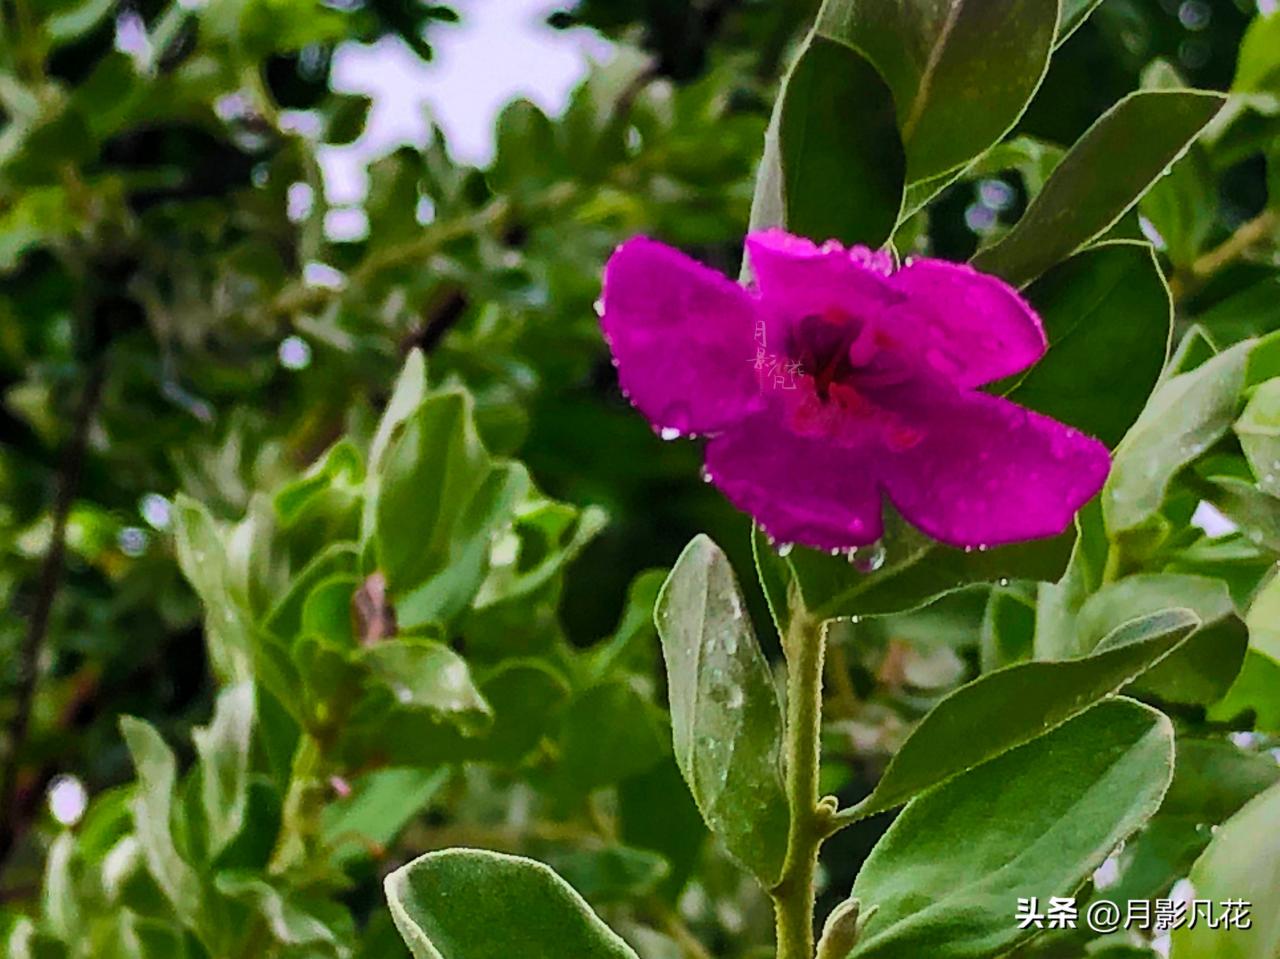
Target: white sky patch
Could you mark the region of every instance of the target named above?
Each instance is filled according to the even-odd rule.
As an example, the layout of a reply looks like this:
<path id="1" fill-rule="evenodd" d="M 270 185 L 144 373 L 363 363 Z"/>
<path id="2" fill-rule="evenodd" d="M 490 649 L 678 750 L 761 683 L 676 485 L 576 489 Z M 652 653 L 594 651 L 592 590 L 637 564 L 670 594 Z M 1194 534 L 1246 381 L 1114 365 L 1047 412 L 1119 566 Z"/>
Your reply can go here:
<path id="1" fill-rule="evenodd" d="M 1191 524 L 1199 528 L 1207 535 L 1211 537 L 1219 537 L 1229 535 L 1238 531 L 1239 527 L 1209 502 L 1200 502 L 1191 519 Z"/>
<path id="2" fill-rule="evenodd" d="M 547 15 L 565 5 L 557 0 L 461 0 L 456 4 L 462 23 L 433 25 L 429 34 L 437 58 L 426 64 L 396 38 L 384 38 L 374 44 L 343 43 L 334 54 L 331 83 L 336 91 L 369 95 L 374 101 L 364 132 L 352 145 L 324 147 L 320 153 L 327 200 L 334 205 L 356 204 L 364 198 L 368 187 L 365 166 L 403 144 L 424 144 L 433 122 L 443 130 L 454 160 L 484 166 L 493 156 L 493 124 L 502 108 L 515 98 L 526 97 L 554 116 L 562 111 L 572 90 L 586 75 L 590 62 L 608 60 L 613 46 L 588 29 L 557 31 L 545 25 Z"/>

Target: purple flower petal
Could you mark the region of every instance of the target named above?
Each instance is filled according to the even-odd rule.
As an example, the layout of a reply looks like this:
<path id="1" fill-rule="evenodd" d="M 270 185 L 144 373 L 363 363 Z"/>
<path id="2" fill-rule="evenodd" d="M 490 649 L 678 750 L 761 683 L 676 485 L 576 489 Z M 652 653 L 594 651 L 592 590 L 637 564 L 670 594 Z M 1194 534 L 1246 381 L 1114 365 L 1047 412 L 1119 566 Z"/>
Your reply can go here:
<path id="1" fill-rule="evenodd" d="M 915 259 L 896 272 L 889 282 L 906 297 L 902 305 L 885 313 L 885 328 L 895 332 L 933 368 L 959 386 L 974 388 L 1022 371 L 1043 356 L 1047 343 L 1039 318 L 1017 292 L 998 278 L 977 272 L 968 266 L 930 259 Z"/>
<path id="2" fill-rule="evenodd" d="M 889 442 L 889 453 L 876 468 L 888 497 L 907 520 L 940 542 L 961 547 L 986 547 L 1056 535 L 1066 530 L 1078 510 L 1101 488 L 1111 465 L 1106 445 L 1059 422 L 995 396 L 959 390 L 942 383 L 917 383 L 917 390 L 896 410 L 910 425 L 904 442 Z"/>
<path id="3" fill-rule="evenodd" d="M 760 296 L 772 315 L 782 313 L 791 321 L 836 310 L 851 316 L 869 317 L 878 314 L 888 306 L 906 299 L 890 285 L 889 275 L 893 267 L 892 259 L 886 254 L 871 251 L 863 247 L 847 249 L 835 243 L 819 247 L 810 241 L 775 229 L 751 234 L 746 239 L 747 252 Z"/>
<path id="4" fill-rule="evenodd" d="M 734 505 L 753 516 L 770 537 L 780 543 L 798 543 L 823 549 L 845 549 L 874 542 L 882 535 L 882 501 L 869 468 L 875 450 L 864 447 L 851 447 L 800 435 L 787 428 L 782 410 L 776 406 L 749 417 L 736 428 L 709 440 L 706 453 L 706 470 L 711 479 Z"/>
<path id="5" fill-rule="evenodd" d="M 753 298 L 737 284 L 670 247 L 645 238 L 636 238 L 621 246 L 610 259 L 605 272 L 602 325 L 617 364 L 622 391 L 657 429 L 686 433 L 716 431 L 734 423 L 763 405 L 753 361 L 756 355 L 754 332 L 756 308 Z"/>

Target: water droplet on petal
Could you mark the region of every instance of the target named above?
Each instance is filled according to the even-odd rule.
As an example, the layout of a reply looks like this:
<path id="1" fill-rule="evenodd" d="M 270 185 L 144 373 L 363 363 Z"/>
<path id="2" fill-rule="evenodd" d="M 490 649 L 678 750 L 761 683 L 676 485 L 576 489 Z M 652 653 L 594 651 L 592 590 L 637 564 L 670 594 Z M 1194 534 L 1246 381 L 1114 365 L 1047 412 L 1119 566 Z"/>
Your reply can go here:
<path id="1" fill-rule="evenodd" d="M 855 569 L 862 573 L 867 574 L 878 571 L 884 566 L 887 556 L 884 544 L 880 540 L 874 543 L 853 550 L 848 553 L 848 560 Z"/>
<path id="2" fill-rule="evenodd" d="M 779 545 L 776 548 L 777 555 L 784 558 L 790 555 L 795 545 L 791 543 L 784 543 Z"/>
<path id="3" fill-rule="evenodd" d="M 662 427 L 659 433 L 662 440 L 667 441 L 673 441 L 680 438 L 683 434 L 680 430 L 674 427 Z"/>
<path id="4" fill-rule="evenodd" d="M 598 317 L 603 317 L 605 308 L 603 299 L 599 298 L 593 302 L 593 309 Z"/>
<path id="5" fill-rule="evenodd" d="M 705 466 L 703 466 L 700 472 L 700 477 L 704 483 L 713 483 L 713 476 L 710 470 Z"/>

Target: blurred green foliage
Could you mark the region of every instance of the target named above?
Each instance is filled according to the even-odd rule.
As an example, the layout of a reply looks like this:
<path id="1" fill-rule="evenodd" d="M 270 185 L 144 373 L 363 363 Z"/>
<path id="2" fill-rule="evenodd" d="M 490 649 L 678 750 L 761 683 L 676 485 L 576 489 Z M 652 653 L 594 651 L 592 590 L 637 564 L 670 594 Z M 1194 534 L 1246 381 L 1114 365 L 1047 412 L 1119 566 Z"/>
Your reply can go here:
<path id="1" fill-rule="evenodd" d="M 620 398 L 594 312 L 602 262 L 623 238 L 645 231 L 736 274 L 774 103 L 818 9 L 814 0 L 582 0 L 552 15 L 546 29 L 595 28 L 617 46 L 555 117 L 517 100 L 496 118 L 493 161 L 480 170 L 455 161 L 441 133 L 373 160 L 367 197 L 353 208 L 329 206 L 318 155 L 362 136 L 369 99 L 331 90 L 331 60 L 340 46 L 394 37 L 422 57 L 467 7 L 413 2 L 5 0 L 0 46 L 0 592 L 0 939 L 9 957 L 404 956 L 379 880 L 418 853 L 462 844 L 530 855 L 552 864 L 644 958 L 770 955 L 767 899 L 708 831 L 682 778 L 652 616 L 663 574 L 692 535 L 709 532 L 741 575 L 752 566 L 751 527 L 700 479 L 697 448 L 661 442 Z M 918 720 L 951 690 L 1000 666 L 1085 652 L 1132 616 L 1188 606 L 1207 624 L 1138 689 L 1171 716 L 1179 746 L 1219 771 L 1214 794 L 1180 764 L 1169 798 L 1121 859 L 1122 881 L 1156 897 L 1187 873 L 1216 826 L 1274 781 L 1280 714 L 1280 646 L 1265 612 L 1276 599 L 1274 345 L 1280 322 L 1280 15 L 1260 16 L 1251 0 L 1106 0 L 1069 6 L 1072 26 L 1024 114 L 1011 107 L 962 150 L 969 166 L 901 147 L 901 169 L 872 154 L 868 175 L 906 190 L 906 217 L 856 224 L 907 253 L 1001 261 L 999 244 L 1038 196 L 1064 190 L 1063 154 L 1128 93 L 1187 85 L 1231 94 L 1190 152 L 1165 169 L 1199 121 L 1148 171 L 1132 135 L 1066 201 L 1084 222 L 1062 255 L 1101 238 L 1089 251 L 1016 274 L 1049 324 L 1054 358 L 1011 395 L 1050 408 L 1073 382 L 1090 386 L 1068 406 L 1120 449 L 1110 490 L 1080 517 L 1078 538 L 1007 557 L 931 554 L 928 580 L 869 577 L 865 612 L 891 615 L 833 627 L 822 785 L 852 805 L 866 796 Z M 888 819 L 877 815 L 838 835 L 824 856 L 823 913 L 843 898 Z M 781 571 L 841 612 L 850 569 L 798 551 Z M 544 875 L 514 874 L 507 881 L 553 899 L 576 924 L 581 904 Z M 820 191 L 801 211 L 824 225 L 867 207 L 823 202 L 831 183 L 800 177 Z M 1081 955 L 1085 939 L 1061 933 L 1019 947 L 1019 957 Z M 777 659 L 766 598 L 743 577 L 744 599 L 772 661 Z M 830 177 L 851 137 L 834 127 L 811 177 Z M 1101 177 L 1134 186 L 1118 205 L 1081 206 Z M 1199 503 L 1212 503 L 1236 528 L 1211 537 L 1190 522 Z M 334 212 L 367 224 L 356 239 L 332 239 L 325 224 Z M 585 948 L 617 949 L 611 934 L 583 919 Z M 1167 279 L 1177 348 L 1164 370 Z M 1080 752 L 1080 726 L 1066 725 L 1061 743 Z M 887 841 L 917 828 L 919 809 Z M 821 102 L 837 121 L 848 101 Z"/>

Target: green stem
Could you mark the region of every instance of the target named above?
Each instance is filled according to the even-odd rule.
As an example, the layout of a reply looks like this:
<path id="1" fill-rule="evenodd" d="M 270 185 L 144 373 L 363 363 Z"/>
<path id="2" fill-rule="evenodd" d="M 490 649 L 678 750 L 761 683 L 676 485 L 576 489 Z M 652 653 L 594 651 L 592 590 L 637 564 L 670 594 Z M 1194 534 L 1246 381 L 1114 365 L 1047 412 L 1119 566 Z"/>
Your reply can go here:
<path id="1" fill-rule="evenodd" d="M 777 941 L 777 959 L 813 959 L 815 947 L 814 916 L 816 897 L 815 877 L 820 847 L 831 831 L 832 806 L 819 800 L 820 741 L 825 631 L 820 621 L 803 612 L 793 615 L 785 643 L 788 664 L 787 757 L 786 787 L 791 815 L 787 856 L 779 883 L 770 891 L 774 904 Z"/>

